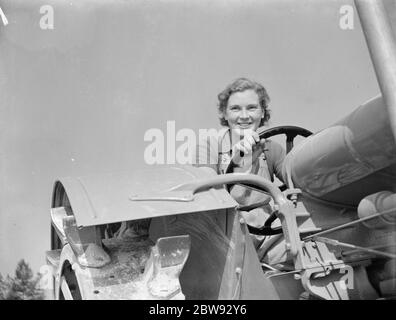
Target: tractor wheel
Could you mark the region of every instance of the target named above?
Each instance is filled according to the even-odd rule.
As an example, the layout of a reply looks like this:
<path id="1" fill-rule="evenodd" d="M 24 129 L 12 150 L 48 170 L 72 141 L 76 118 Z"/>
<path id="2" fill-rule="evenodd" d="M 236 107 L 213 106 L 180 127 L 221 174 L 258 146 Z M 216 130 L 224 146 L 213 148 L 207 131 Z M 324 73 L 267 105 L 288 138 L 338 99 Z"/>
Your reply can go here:
<path id="1" fill-rule="evenodd" d="M 72 269 L 70 264 L 66 262 L 64 268 L 63 266 L 62 274 L 60 278 L 59 295 L 59 300 L 82 300 L 81 293 L 75 272 Z"/>

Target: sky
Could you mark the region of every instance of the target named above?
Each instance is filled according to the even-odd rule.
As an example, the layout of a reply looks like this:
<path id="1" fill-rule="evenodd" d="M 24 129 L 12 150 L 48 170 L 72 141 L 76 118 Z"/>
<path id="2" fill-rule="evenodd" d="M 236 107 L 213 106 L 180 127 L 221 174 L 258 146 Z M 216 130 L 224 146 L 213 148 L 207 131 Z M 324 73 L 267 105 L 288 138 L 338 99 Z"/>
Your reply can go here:
<path id="1" fill-rule="evenodd" d="M 33 0 L 0 0 L 0 6 L 10 23 L 0 26 L 0 274 L 12 273 L 18 261 L 23 258 L 37 271 L 45 262 L 45 251 L 50 249 L 50 207 L 53 184 L 58 177 L 88 175 L 135 169 L 144 162 L 144 151 L 148 144 L 143 135 L 150 129 L 158 128 L 166 132 L 167 121 L 174 121 L 177 129 L 219 128 L 217 113 L 217 94 L 235 78 L 244 76 L 262 83 L 270 94 L 272 115 L 270 125 L 298 125 L 315 132 L 332 124 L 348 114 L 362 103 L 380 93 L 353 1 L 337 0 L 176 1 L 81 0 L 77 1 Z M 350 5 L 354 13 L 352 29 L 340 28 L 340 7 Z M 50 5 L 54 12 L 52 29 L 44 28 L 40 7 Z M 388 0 L 387 5 L 393 17 L 395 4 Z"/>

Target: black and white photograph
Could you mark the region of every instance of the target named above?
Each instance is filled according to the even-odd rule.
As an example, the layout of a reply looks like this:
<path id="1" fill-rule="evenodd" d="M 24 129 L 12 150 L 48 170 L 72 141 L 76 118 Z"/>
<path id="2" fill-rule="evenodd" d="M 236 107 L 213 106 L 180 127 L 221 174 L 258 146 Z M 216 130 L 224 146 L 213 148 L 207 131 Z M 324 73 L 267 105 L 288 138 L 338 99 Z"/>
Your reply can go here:
<path id="1" fill-rule="evenodd" d="M 396 296 L 396 0 L 0 0 L 0 300 L 149 300 L 141 315 L 171 317 L 231 315 L 243 318 L 252 313 L 246 300 L 394 300 Z M 158 301 L 179 300 L 168 307 Z M 195 300 L 197 304 L 182 304 L 181 300 Z"/>

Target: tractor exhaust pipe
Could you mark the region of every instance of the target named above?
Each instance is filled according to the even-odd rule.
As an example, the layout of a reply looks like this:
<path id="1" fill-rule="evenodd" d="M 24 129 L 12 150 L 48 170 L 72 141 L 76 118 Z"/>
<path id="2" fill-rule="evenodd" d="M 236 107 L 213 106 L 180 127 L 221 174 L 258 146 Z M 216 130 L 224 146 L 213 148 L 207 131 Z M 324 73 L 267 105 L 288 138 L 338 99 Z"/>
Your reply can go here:
<path id="1" fill-rule="evenodd" d="M 355 5 L 357 9 L 363 31 L 365 37 L 381 92 L 388 111 L 390 123 L 394 138 L 396 143 L 396 44 L 388 18 L 382 0 L 355 0 Z"/>

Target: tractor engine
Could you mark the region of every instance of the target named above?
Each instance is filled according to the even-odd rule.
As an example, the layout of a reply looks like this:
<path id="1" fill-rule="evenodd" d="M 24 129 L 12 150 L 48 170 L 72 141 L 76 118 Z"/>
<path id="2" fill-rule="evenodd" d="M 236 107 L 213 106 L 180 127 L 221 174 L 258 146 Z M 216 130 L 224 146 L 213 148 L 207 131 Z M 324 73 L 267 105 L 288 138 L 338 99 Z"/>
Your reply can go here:
<path id="1" fill-rule="evenodd" d="M 296 216 L 299 230 L 304 249 L 321 246 L 328 255 L 346 264 L 352 273 L 349 285 L 349 298 L 383 298 L 396 296 L 396 144 L 394 140 L 385 103 L 382 97 L 378 96 L 362 105 L 344 119 L 306 139 L 303 143 L 298 145 L 287 155 L 284 166 L 284 172 L 289 188 L 289 197 L 293 199 L 297 212 Z M 314 296 L 322 296 L 324 289 L 316 290 L 319 286 L 311 283 L 324 278 L 318 275 L 315 281 L 312 276 L 306 287 L 311 288 Z M 326 266 L 326 258 L 318 259 Z M 345 275 L 345 269 L 340 271 Z"/>

